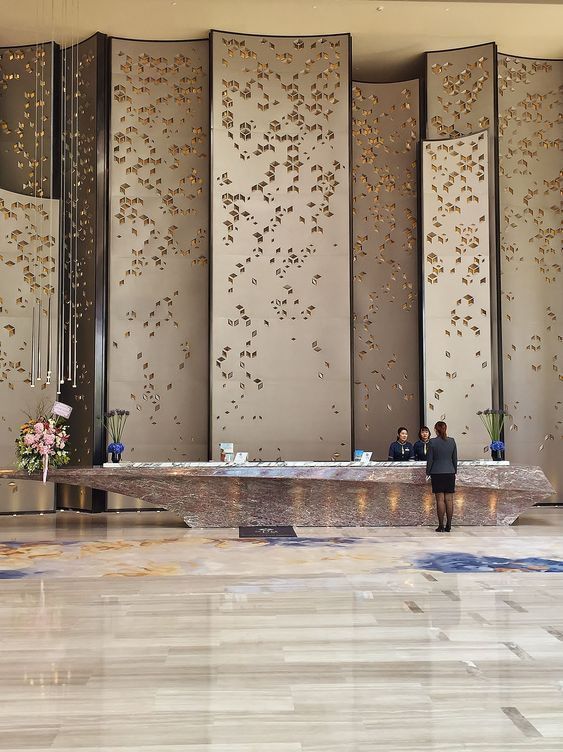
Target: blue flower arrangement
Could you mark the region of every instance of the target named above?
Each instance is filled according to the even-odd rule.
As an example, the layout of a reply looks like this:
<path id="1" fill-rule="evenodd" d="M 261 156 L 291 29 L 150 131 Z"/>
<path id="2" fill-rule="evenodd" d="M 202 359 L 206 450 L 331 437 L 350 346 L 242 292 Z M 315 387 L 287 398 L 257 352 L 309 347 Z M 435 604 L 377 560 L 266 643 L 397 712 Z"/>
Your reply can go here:
<path id="1" fill-rule="evenodd" d="M 107 452 L 112 454 L 112 460 L 115 461 L 114 456 L 119 458 L 125 447 L 121 440 L 127 419 L 130 414 L 128 410 L 120 409 L 114 409 L 105 413 L 105 425 L 111 439 L 111 443 L 107 446 Z"/>
<path id="2" fill-rule="evenodd" d="M 511 417 L 509 413 L 502 409 L 496 409 L 486 408 L 488 409 L 478 411 L 477 414 L 481 420 L 489 436 L 491 442 L 489 446 L 494 460 L 501 460 L 505 457 L 500 453 L 504 452 L 505 445 L 501 438 L 502 433 L 506 417 Z"/>

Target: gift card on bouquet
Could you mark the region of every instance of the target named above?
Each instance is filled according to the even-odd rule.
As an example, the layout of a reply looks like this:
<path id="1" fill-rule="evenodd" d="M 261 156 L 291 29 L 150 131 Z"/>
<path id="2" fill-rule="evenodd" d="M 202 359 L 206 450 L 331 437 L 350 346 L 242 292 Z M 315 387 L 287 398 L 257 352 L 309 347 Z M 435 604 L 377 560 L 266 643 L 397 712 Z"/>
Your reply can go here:
<path id="1" fill-rule="evenodd" d="M 64 403 L 58 402 L 56 401 L 53 405 L 51 412 L 55 415 L 68 419 L 72 412 L 72 407 Z"/>

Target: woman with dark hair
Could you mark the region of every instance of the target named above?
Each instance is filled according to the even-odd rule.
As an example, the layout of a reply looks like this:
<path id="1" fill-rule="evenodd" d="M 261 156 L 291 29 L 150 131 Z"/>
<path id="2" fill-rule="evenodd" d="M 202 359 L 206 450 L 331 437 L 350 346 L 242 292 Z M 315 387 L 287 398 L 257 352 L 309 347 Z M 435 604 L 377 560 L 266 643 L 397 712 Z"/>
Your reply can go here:
<path id="1" fill-rule="evenodd" d="M 450 532 L 453 514 L 453 496 L 455 492 L 455 478 L 457 471 L 457 449 L 455 440 L 447 435 L 447 424 L 443 421 L 439 421 L 435 424 L 436 438 L 430 439 L 427 456 L 426 473 L 431 478 L 432 486 L 432 491 L 435 495 L 438 520 L 438 526 L 435 532 Z M 444 516 L 447 520 L 444 526 Z"/>
<path id="2" fill-rule="evenodd" d="M 414 457 L 414 452 L 412 444 L 408 440 L 408 430 L 402 426 L 397 429 L 397 439 L 389 446 L 388 459 L 390 461 L 411 461 Z"/>
<path id="3" fill-rule="evenodd" d="M 419 431 L 418 438 L 414 445 L 414 459 L 417 461 L 426 461 L 431 434 L 430 429 L 426 426 L 421 426 Z"/>

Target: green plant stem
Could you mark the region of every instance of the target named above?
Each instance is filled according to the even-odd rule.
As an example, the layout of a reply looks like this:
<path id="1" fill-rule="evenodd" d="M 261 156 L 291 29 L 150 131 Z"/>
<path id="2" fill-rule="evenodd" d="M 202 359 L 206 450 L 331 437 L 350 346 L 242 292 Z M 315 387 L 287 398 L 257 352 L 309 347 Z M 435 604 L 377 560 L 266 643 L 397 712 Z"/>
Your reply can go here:
<path id="1" fill-rule="evenodd" d="M 500 440 L 500 436 L 505 422 L 505 415 L 503 414 L 493 413 L 495 414 L 483 414 L 479 416 L 490 437 L 491 441 Z"/>
<path id="2" fill-rule="evenodd" d="M 105 423 L 106 428 L 111 438 L 112 443 L 121 443 L 122 438 L 127 417 L 127 415 L 114 415 L 109 417 Z"/>

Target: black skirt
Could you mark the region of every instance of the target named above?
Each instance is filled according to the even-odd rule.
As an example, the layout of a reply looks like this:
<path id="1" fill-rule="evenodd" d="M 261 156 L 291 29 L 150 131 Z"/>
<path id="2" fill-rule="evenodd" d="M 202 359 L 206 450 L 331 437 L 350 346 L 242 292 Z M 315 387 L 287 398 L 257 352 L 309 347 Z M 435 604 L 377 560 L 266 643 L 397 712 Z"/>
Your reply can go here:
<path id="1" fill-rule="evenodd" d="M 443 473 L 441 474 L 431 474 L 432 492 L 435 493 L 455 493 L 455 473 Z"/>

